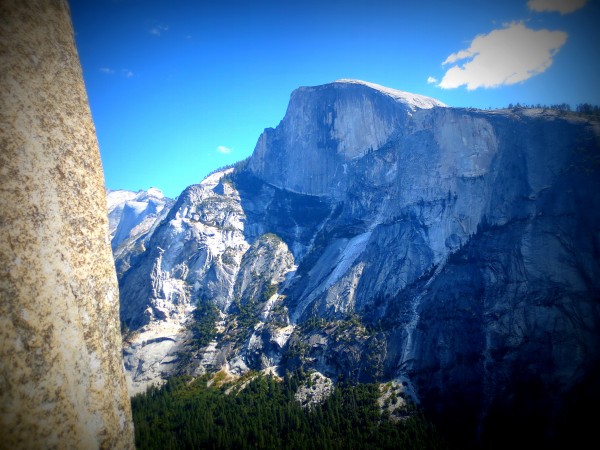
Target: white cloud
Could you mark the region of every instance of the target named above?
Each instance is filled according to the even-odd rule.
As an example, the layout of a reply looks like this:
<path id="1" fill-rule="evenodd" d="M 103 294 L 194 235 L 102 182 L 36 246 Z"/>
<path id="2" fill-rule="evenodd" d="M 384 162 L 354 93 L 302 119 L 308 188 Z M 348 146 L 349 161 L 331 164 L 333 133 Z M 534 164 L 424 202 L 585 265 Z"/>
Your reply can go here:
<path id="1" fill-rule="evenodd" d="M 583 7 L 587 2 L 587 0 L 529 0 L 527 4 L 528 8 L 534 11 L 541 12 L 559 12 L 562 14 L 566 14 L 571 13 Z"/>
<path id="2" fill-rule="evenodd" d="M 427 83 L 430 84 L 434 84 L 438 82 L 438 81 L 435 77 L 429 76 L 427 79 Z"/>
<path id="3" fill-rule="evenodd" d="M 218 146 L 217 149 L 217 151 L 223 154 L 227 154 L 231 153 L 232 150 L 230 148 L 223 146 Z"/>
<path id="4" fill-rule="evenodd" d="M 114 75 L 118 73 L 127 78 L 130 78 L 134 76 L 134 74 L 131 70 L 127 69 L 122 69 L 118 71 L 112 68 L 106 67 L 102 67 L 98 70 L 100 70 L 100 72 L 108 75 Z"/>
<path id="5" fill-rule="evenodd" d="M 553 61 L 553 57 L 565 43 L 568 36 L 565 32 L 559 31 L 540 30 L 536 31 L 528 28 L 520 21 L 506 25 L 503 29 L 494 30 L 487 34 L 477 36 L 471 43 L 470 47 L 449 55 L 442 64 L 456 64 L 447 70 L 438 87 L 450 89 L 466 85 L 467 89 L 488 88 L 519 83 L 545 71 L 550 67 Z M 462 65 L 458 62 L 463 61 Z"/>
<path id="6" fill-rule="evenodd" d="M 169 26 L 167 25 L 160 24 L 154 27 L 149 30 L 150 33 L 156 36 L 161 36 L 162 33 L 167 31 L 169 30 Z"/>

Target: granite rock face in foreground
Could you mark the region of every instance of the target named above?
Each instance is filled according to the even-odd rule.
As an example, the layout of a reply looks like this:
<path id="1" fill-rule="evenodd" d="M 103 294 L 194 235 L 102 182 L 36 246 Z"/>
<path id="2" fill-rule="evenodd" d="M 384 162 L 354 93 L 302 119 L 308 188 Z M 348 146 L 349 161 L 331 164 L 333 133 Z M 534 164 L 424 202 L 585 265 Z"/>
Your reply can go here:
<path id="1" fill-rule="evenodd" d="M 63 0 L 31 0 L 26 2 L 2 0 L 0 6 L 0 277 L 0 447 L 14 449 L 70 448 L 77 449 L 133 449 L 133 427 L 122 362 L 117 280 L 109 241 L 104 181 L 96 137 L 75 45 L 68 4 Z"/>

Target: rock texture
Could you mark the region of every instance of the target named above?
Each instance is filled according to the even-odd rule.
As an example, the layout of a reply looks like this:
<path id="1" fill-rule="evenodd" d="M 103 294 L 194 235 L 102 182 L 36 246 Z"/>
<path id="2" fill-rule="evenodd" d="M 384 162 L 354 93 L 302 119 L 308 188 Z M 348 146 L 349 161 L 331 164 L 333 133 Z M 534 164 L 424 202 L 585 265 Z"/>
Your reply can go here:
<path id="1" fill-rule="evenodd" d="M 133 354 L 128 370 L 139 388 L 172 374 L 225 370 L 236 374 L 252 369 L 283 373 L 301 367 L 314 370 L 335 381 L 390 381 L 402 385 L 403 393 L 421 403 L 446 429 L 479 442 L 505 442 L 504 426 L 520 430 L 534 442 L 551 442 L 565 424 L 574 422 L 575 412 L 600 394 L 597 376 L 600 360 L 600 124 L 595 117 L 544 109 L 482 110 L 447 108 L 435 100 L 354 80 L 342 80 L 322 86 L 300 88 L 292 94 L 287 113 L 277 129 L 265 129 L 251 158 L 188 189 L 147 240 L 146 250 L 138 254 L 121 278 L 122 318 L 132 330 L 125 352 Z M 219 316 L 211 316 L 215 329 L 195 326 L 194 308 L 208 303 L 218 308 Z M 194 337 L 191 330 L 205 329 L 210 342 Z M 156 331 L 176 321 L 178 329 L 171 334 Z"/>
<path id="2" fill-rule="evenodd" d="M 103 174 L 93 125 L 76 50 L 67 1 L 30 0 L 26 2 L 1 0 L 0 10 L 0 248 L 0 447 L 14 449 L 70 448 L 85 449 L 133 448 L 133 427 L 122 362 L 117 282 L 110 248 Z"/>
<path id="3" fill-rule="evenodd" d="M 122 190 L 107 190 L 107 201 L 109 225 L 109 232 L 118 275 L 120 275 L 129 269 L 131 258 L 144 251 L 148 240 L 155 228 L 165 217 L 170 208 L 174 204 L 173 200 L 165 197 L 159 189 L 151 188 L 147 191 L 142 190 L 137 192 Z"/>
<path id="4" fill-rule="evenodd" d="M 151 226 L 160 216 L 160 214 L 165 207 L 170 207 L 173 203 L 172 199 L 165 198 L 162 192 L 155 188 L 151 188 L 147 191 L 142 191 L 135 192 L 124 190 L 107 190 L 107 201 L 109 224 L 109 230 L 111 241 L 111 245 L 114 251 L 127 240 L 134 240 L 142 234 L 146 233 Z"/>
<path id="5" fill-rule="evenodd" d="M 334 387 L 332 380 L 324 376 L 318 372 L 315 372 L 308 375 L 308 381 L 300 386 L 295 394 L 295 398 L 303 408 L 310 408 L 322 403 L 330 397 Z"/>
<path id="6" fill-rule="evenodd" d="M 430 98 L 391 89 L 379 85 L 351 80 L 342 80 L 330 85 L 300 88 L 292 93 L 288 110 L 280 125 L 275 129 L 267 129 L 260 138 L 250 162 L 250 170 L 261 174 L 262 179 L 278 187 L 293 191 L 315 195 L 325 195 L 336 199 L 344 196 L 348 188 L 347 163 L 379 148 L 390 140 L 394 134 L 405 127 L 410 119 L 412 111 L 444 105 L 440 102 Z"/>

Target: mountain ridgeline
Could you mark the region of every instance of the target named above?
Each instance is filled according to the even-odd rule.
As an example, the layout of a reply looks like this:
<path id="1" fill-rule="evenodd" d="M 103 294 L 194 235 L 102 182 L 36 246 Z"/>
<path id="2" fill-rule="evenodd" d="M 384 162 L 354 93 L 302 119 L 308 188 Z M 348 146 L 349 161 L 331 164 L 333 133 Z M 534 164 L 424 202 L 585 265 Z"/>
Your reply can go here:
<path id="1" fill-rule="evenodd" d="M 600 124 L 598 119 L 584 114 L 542 109 L 481 110 L 450 108 L 432 99 L 354 80 L 342 80 L 326 85 L 296 89 L 281 124 L 263 132 L 251 157 L 190 187 L 135 233 L 121 237 L 115 252 L 120 281 L 121 315 L 125 336 L 124 357 L 132 394 L 176 374 L 197 376 L 222 370 L 236 376 L 255 369 L 283 374 L 299 369 L 313 370 L 336 382 L 397 382 L 441 428 L 473 444 L 509 443 L 517 431 L 532 442 L 554 443 L 586 425 L 583 407 L 597 399 L 600 350 Z"/>

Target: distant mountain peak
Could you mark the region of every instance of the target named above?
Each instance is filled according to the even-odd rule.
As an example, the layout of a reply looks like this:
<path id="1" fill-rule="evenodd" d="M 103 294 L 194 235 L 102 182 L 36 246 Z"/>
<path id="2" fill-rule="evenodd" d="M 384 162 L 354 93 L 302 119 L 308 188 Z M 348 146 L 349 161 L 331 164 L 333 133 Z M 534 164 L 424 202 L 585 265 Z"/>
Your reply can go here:
<path id="1" fill-rule="evenodd" d="M 145 232 L 151 224 L 153 220 L 147 220 L 147 227 L 137 228 L 147 217 L 153 218 L 157 217 L 164 207 L 172 205 L 172 200 L 164 196 L 161 190 L 151 186 L 148 190 L 140 190 L 136 192 L 125 190 L 115 190 L 107 189 L 107 203 L 109 222 L 109 229 L 113 250 L 116 250 L 121 243 L 130 237 L 131 233 Z"/>
<path id="2" fill-rule="evenodd" d="M 152 196 L 158 198 L 163 198 L 164 196 L 163 192 L 159 189 L 154 187 L 151 187 L 146 191 L 148 196 Z"/>
<path id="3" fill-rule="evenodd" d="M 447 105 L 436 99 L 418 94 L 415 94 L 387 87 L 378 84 L 356 79 L 338 79 L 331 84 L 346 84 L 363 85 L 387 95 L 409 106 L 414 110 L 415 108 L 424 109 L 430 109 L 434 107 L 447 107 Z"/>

